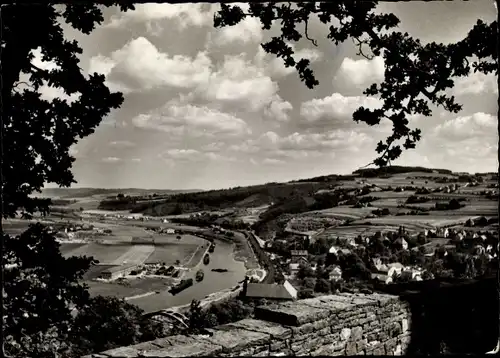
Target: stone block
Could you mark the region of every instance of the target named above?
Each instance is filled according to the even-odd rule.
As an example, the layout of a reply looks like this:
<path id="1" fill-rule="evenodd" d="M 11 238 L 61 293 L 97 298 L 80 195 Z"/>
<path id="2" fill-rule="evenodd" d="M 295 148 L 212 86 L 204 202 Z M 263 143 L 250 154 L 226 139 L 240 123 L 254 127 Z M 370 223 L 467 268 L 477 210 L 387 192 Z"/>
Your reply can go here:
<path id="1" fill-rule="evenodd" d="M 298 301 L 296 302 L 289 302 L 276 305 L 277 304 L 272 305 L 260 306 L 255 308 L 255 318 L 261 320 L 277 323 L 289 326 L 299 326 L 308 323 L 326 318 L 330 316 L 330 311 L 326 309 L 318 308 L 302 304 Z"/>
<path id="2" fill-rule="evenodd" d="M 335 343 L 324 345 L 312 351 L 311 354 L 313 356 L 321 355 L 328 356 L 344 355 L 345 353 L 345 346 L 346 346 L 345 342 L 335 342 Z"/>
<path id="3" fill-rule="evenodd" d="M 392 303 L 399 302 L 399 300 L 398 296 L 396 296 L 385 294 L 375 294 L 371 296 L 373 297 L 371 298 L 376 299 L 379 307 L 383 307 L 388 305 Z"/>
<path id="4" fill-rule="evenodd" d="M 402 355 L 403 351 L 402 350 L 402 346 L 399 344 L 398 344 L 395 349 L 393 354 L 396 356 L 397 354 L 397 356 Z"/>
<path id="5" fill-rule="evenodd" d="M 351 334 L 351 329 L 349 328 L 343 328 L 340 333 L 340 337 L 342 341 L 346 341 L 350 338 Z"/>
<path id="6" fill-rule="evenodd" d="M 203 340 L 215 345 L 222 346 L 224 352 L 233 352 L 257 346 L 258 345 L 269 345 L 270 341 L 270 337 L 269 334 L 231 327 L 225 326 L 220 326 L 207 330 L 212 333 L 212 336 L 203 338 Z"/>
<path id="7" fill-rule="evenodd" d="M 247 349 L 239 351 L 240 352 L 235 352 L 227 353 L 228 355 L 235 356 L 235 355 L 238 356 L 242 357 L 247 356 L 253 356 L 255 352 L 255 349 L 253 348 L 249 348 L 251 349 Z"/>
<path id="8" fill-rule="evenodd" d="M 315 332 L 318 336 L 324 336 L 331 335 L 331 329 L 330 327 L 327 327 L 323 328 Z"/>
<path id="9" fill-rule="evenodd" d="M 269 350 L 266 350 L 256 353 L 253 354 L 254 357 L 266 357 L 270 355 L 270 351 Z"/>
<path id="10" fill-rule="evenodd" d="M 357 352 L 363 352 L 366 347 L 368 342 L 367 339 L 362 339 L 356 342 L 356 348 Z"/>
<path id="11" fill-rule="evenodd" d="M 269 347 L 272 352 L 275 352 L 282 349 L 286 348 L 289 342 L 287 341 L 289 340 L 279 341 L 274 341 L 272 340 Z"/>
<path id="12" fill-rule="evenodd" d="M 292 337 L 294 337 L 298 335 L 307 334 L 309 333 L 318 331 L 328 327 L 329 329 L 330 325 L 330 321 L 327 319 L 324 319 L 312 322 L 296 327 L 290 327 L 292 333 Z"/>
<path id="13" fill-rule="evenodd" d="M 213 356 L 222 353 L 222 347 L 217 345 L 211 344 L 205 341 L 196 341 L 195 343 L 187 344 L 173 345 L 170 347 L 156 350 L 148 351 L 141 353 L 141 357 L 155 357 L 159 358 L 174 357 L 196 357 Z"/>
<path id="14" fill-rule="evenodd" d="M 292 334 L 292 330 L 279 324 L 272 322 L 265 321 L 253 319 L 245 319 L 240 321 L 232 323 L 225 325 L 237 328 L 242 329 L 264 333 L 270 334 L 271 339 L 283 339 L 290 338 Z"/>
<path id="15" fill-rule="evenodd" d="M 323 337 L 317 337 L 317 338 L 305 341 L 302 345 L 302 348 L 309 352 L 312 351 L 325 344 L 326 339 Z"/>
<path id="16" fill-rule="evenodd" d="M 368 313 L 365 317 L 359 320 L 359 325 L 364 326 L 367 324 L 368 324 L 373 321 L 375 321 L 377 320 L 377 316 L 373 313 Z"/>
<path id="17" fill-rule="evenodd" d="M 179 335 L 175 335 L 177 336 L 172 336 L 164 338 L 162 339 L 165 341 L 164 344 L 170 343 L 168 344 L 173 345 L 191 344 L 197 342 L 199 337 L 198 335 L 189 336 Z"/>
<path id="18" fill-rule="evenodd" d="M 136 349 L 129 347 L 120 347 L 113 349 L 102 352 L 100 353 L 108 357 L 132 358 L 139 357 L 139 353 Z"/>
<path id="19" fill-rule="evenodd" d="M 381 341 L 387 341 L 385 340 L 389 339 L 389 335 L 384 331 L 382 331 L 378 333 L 377 336 L 376 340 Z"/>
<path id="20" fill-rule="evenodd" d="M 356 342 L 351 341 L 346 343 L 345 354 L 349 356 L 354 355 L 357 353 L 357 349 Z"/>
<path id="21" fill-rule="evenodd" d="M 376 346 L 373 350 L 373 354 L 376 355 L 385 355 L 385 350 L 383 345 L 380 345 Z"/>
<path id="22" fill-rule="evenodd" d="M 356 341 L 361 339 L 362 337 L 363 332 L 362 327 L 358 326 L 351 328 L 351 339 Z"/>
<path id="23" fill-rule="evenodd" d="M 315 308 L 326 309 L 334 313 L 346 310 L 354 306 L 351 299 L 344 297 L 336 295 L 330 295 L 328 296 L 324 296 L 302 300 L 301 299 L 300 303 Z"/>
<path id="24" fill-rule="evenodd" d="M 293 356 L 293 352 L 289 349 L 285 349 L 285 350 L 278 352 L 271 352 L 269 356 Z"/>
<path id="25" fill-rule="evenodd" d="M 402 325 L 402 333 L 404 333 L 408 331 L 409 327 L 408 319 L 407 318 L 403 318 L 401 323 Z"/>

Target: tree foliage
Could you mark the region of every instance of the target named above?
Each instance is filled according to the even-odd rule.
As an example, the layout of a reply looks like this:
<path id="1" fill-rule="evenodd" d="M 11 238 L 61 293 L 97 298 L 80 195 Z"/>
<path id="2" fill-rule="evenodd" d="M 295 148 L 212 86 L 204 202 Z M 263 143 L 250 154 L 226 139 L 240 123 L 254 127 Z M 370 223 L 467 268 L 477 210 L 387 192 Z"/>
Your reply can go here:
<path id="1" fill-rule="evenodd" d="M 72 308 L 79 309 L 85 306 L 90 298 L 86 287 L 78 283 L 93 262 L 92 258 L 84 257 L 73 257 L 66 259 L 60 254 L 59 245 L 45 227 L 40 224 L 35 224 L 19 236 L 15 237 L 3 234 L 4 250 L 3 260 L 4 264 L 3 307 L 4 313 L 3 322 L 4 336 L 6 340 L 5 350 L 12 356 L 50 356 L 55 352 L 67 351 L 70 347 L 68 343 L 73 325 Z"/>
<path id="2" fill-rule="evenodd" d="M 453 87 L 455 78 L 467 76 L 472 72 L 498 73 L 496 36 L 497 32 L 497 21 L 488 24 L 479 20 L 463 40 L 446 45 L 434 42 L 425 44 L 406 33 L 396 31 L 400 21 L 394 14 L 376 13 L 377 1 L 351 1 L 347 2 L 250 3 L 248 12 L 244 12 L 239 6 L 224 5 L 214 18 L 214 27 L 234 26 L 249 17 L 258 18 L 264 30 L 269 30 L 276 24 L 281 33 L 262 45 L 265 51 L 282 59 L 286 67 L 294 67 L 303 83 L 311 89 L 319 84 L 310 67 L 310 60 L 303 58 L 298 60 L 291 45 L 304 38 L 317 47 L 316 40 L 309 37 L 308 26 L 311 18 L 316 18 L 329 29 L 328 37 L 336 46 L 351 38 L 358 48 L 358 54 L 370 59 L 374 56 L 382 56 L 385 63 L 385 72 L 384 81 L 379 84 L 374 83 L 364 91 L 365 95 L 379 97 L 383 103 L 382 108 L 376 109 L 358 108 L 353 114 L 353 120 L 373 126 L 379 124 L 383 120 L 390 120 L 393 125 L 393 131 L 384 142 L 380 141 L 375 149 L 379 156 L 372 163 L 379 166 L 385 166 L 400 156 L 403 150 L 414 148 L 421 137 L 420 128 L 411 129 L 409 121 L 412 115 L 432 116 L 432 106 L 439 106 L 452 113 L 458 113 L 462 107 L 447 91 Z"/>
<path id="3" fill-rule="evenodd" d="M 29 197 L 49 182 L 68 187 L 74 180 L 70 169 L 74 160 L 68 149 L 79 139 L 92 134 L 102 118 L 123 103 L 122 93 L 111 93 L 104 83 L 104 76 L 95 73 L 87 75 L 80 70 L 78 55 L 83 52 L 76 41 L 67 41 L 60 25 L 65 22 L 75 29 L 87 34 L 103 21 L 102 5 L 88 4 L 53 5 L 49 4 L 5 5 L 1 8 L 2 33 L 1 43 L 2 53 L 2 156 L 2 218 L 14 217 L 19 210 L 28 217 L 37 210 L 47 212 L 50 201 Z M 141 319 L 142 311 L 116 298 L 101 297 L 91 298 L 86 285 L 80 283 L 84 274 L 95 261 L 90 257 L 63 257 L 53 234 L 41 224 L 36 224 L 20 235 L 15 237 L 2 232 L 3 286 L 2 298 L 4 350 L 11 357 L 31 357 L 78 356 L 114 346 L 155 338 L 157 327 Z M 42 98 L 39 91 L 43 85 L 59 88 L 69 95 L 78 95 L 74 102 L 59 98 L 49 100 Z M 43 61 L 50 61 L 56 65 L 49 68 L 40 68 L 33 64 L 34 50 L 41 51 Z M 133 5 L 120 5 L 121 10 L 133 9 Z M 118 5 L 116 1 L 107 1 L 104 6 Z"/>
<path id="4" fill-rule="evenodd" d="M 75 159 L 69 154 L 69 149 L 77 140 L 92 134 L 103 118 L 124 101 L 120 92 L 111 93 L 106 86 L 104 76 L 96 73 L 85 75 L 79 66 L 79 57 L 82 51 L 77 42 L 65 39 L 61 23 L 65 22 L 85 34 L 89 34 L 103 19 L 101 8 L 95 4 L 72 4 L 57 6 L 49 4 L 16 4 L 3 6 L 1 10 L 2 28 L 1 46 L 2 50 L 2 98 L 3 142 L 2 165 L 3 217 L 12 217 L 20 208 L 28 215 L 36 210 L 47 211 L 49 201 L 28 197 L 33 193 L 41 190 L 45 183 L 55 183 L 61 186 L 68 186 L 75 182 L 70 169 Z M 66 99 L 56 98 L 51 101 L 42 98 L 38 90 L 44 85 L 61 89 L 68 95 L 78 95 L 78 99 L 70 103 Z M 38 48 L 41 52 L 43 61 L 52 61 L 56 68 L 39 68 L 33 64 L 34 53 Z M 133 9 L 133 5 L 120 5 L 122 10 Z M 114 1 L 108 1 L 106 6 L 119 4 Z M 34 31 L 27 31 L 26 23 Z"/>

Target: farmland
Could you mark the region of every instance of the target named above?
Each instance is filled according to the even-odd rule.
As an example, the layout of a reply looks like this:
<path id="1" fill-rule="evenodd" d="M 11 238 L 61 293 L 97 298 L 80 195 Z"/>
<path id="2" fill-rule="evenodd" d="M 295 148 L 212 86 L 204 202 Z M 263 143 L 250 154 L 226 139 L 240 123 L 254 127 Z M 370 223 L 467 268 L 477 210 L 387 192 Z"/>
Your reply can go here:
<path id="1" fill-rule="evenodd" d="M 422 229 L 430 229 L 434 227 L 445 227 L 458 224 L 459 223 L 464 223 L 471 217 L 465 216 L 444 215 L 437 217 L 422 215 L 406 215 L 404 216 L 395 216 L 397 217 L 390 216 L 359 220 L 353 222 L 352 225 L 362 224 L 367 222 L 373 225 L 377 225 L 404 226 L 409 229 L 415 228 L 415 230 Z"/>
<path id="2" fill-rule="evenodd" d="M 150 245 L 131 245 L 127 251 L 115 259 L 111 264 L 115 265 L 128 264 L 142 265 L 148 258 L 155 250 L 154 246 Z"/>
<path id="3" fill-rule="evenodd" d="M 374 207 L 364 208 L 354 208 L 347 206 L 340 206 L 336 207 L 322 210 L 314 211 L 307 212 L 300 215 L 302 217 L 309 217 L 307 216 L 316 217 L 322 217 L 340 219 L 360 219 L 365 217 L 371 213 L 371 211 L 375 209 Z"/>
<path id="4" fill-rule="evenodd" d="M 171 244 L 173 245 L 158 246 L 154 247 L 154 250 L 151 254 L 144 262 L 148 264 L 153 263 L 163 263 L 163 262 L 167 265 L 172 265 L 179 259 L 181 262 L 181 264 L 185 264 L 189 262 L 192 256 L 198 248 L 198 245 L 186 244 L 176 244 L 178 245 Z"/>

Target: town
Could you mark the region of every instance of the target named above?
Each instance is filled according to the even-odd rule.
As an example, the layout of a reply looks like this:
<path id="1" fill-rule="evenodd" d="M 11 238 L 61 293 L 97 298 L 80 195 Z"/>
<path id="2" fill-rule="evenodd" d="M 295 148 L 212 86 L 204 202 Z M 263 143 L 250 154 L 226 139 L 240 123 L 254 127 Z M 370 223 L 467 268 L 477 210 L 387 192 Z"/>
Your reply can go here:
<path id="1" fill-rule="evenodd" d="M 165 316 L 165 312 L 181 314 L 186 313 L 192 300 L 199 300 L 204 307 L 243 296 L 252 300 L 289 300 L 309 298 L 332 293 L 351 292 L 373 293 L 384 285 L 448 278 L 474 278 L 494 273 L 498 264 L 498 217 L 497 212 L 498 186 L 496 174 L 470 174 L 422 168 L 391 167 L 385 170 L 360 170 L 348 176 L 335 175 L 280 184 L 274 183 L 258 186 L 203 192 L 173 194 L 158 200 L 145 201 L 142 197 L 122 193 L 86 198 L 71 198 L 71 188 L 65 197 L 56 199 L 55 211 L 42 219 L 55 234 L 66 257 L 77 255 L 93 256 L 99 261 L 85 274 L 84 281 L 89 285 L 91 294 L 116 296 L 140 307 L 149 315 Z M 10 220 L 3 225 L 14 232 L 27 221 Z M 177 324 L 178 318 L 167 319 L 170 329 Z M 130 210 L 112 210 L 123 208 L 124 201 Z"/>

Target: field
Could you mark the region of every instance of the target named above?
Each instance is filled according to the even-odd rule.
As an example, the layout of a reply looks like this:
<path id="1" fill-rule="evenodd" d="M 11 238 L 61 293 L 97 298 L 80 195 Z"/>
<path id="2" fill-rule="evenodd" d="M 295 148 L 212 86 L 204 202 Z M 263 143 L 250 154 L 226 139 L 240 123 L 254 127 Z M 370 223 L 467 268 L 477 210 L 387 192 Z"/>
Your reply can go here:
<path id="1" fill-rule="evenodd" d="M 155 247 L 151 245 L 131 245 L 126 252 L 121 255 L 111 262 L 111 264 L 115 265 L 130 264 L 134 264 L 139 265 L 144 263 L 148 258 L 155 250 Z"/>
<path id="2" fill-rule="evenodd" d="M 179 244 L 198 245 L 206 244 L 206 240 L 192 235 L 186 234 L 188 235 L 182 234 L 180 240 L 177 239 L 178 234 L 163 234 L 159 235 L 155 235 L 153 236 L 155 244 L 159 245 L 163 245 L 165 244 L 170 245 L 174 244 L 175 245 Z"/>
<path id="3" fill-rule="evenodd" d="M 359 197 L 362 198 L 366 196 L 369 196 L 382 199 L 385 198 L 393 198 L 397 199 L 404 200 L 411 196 L 415 194 L 415 192 L 413 191 L 393 192 L 395 191 L 382 191 L 378 192 L 372 192 L 368 194 Z"/>
<path id="4" fill-rule="evenodd" d="M 430 229 L 434 227 L 438 227 L 451 226 L 455 224 L 465 223 L 470 217 L 468 216 L 464 216 L 444 215 L 437 217 L 430 215 L 407 215 L 403 216 L 391 216 L 360 220 L 353 222 L 353 225 L 362 224 L 368 222 L 374 225 L 395 225 L 399 226 L 402 225 L 409 229 L 413 228 L 418 229 Z"/>
<path id="5" fill-rule="evenodd" d="M 126 254 L 131 250 L 133 246 L 127 245 L 104 245 L 92 243 L 81 245 L 71 250 L 64 249 L 63 254 L 65 257 L 86 255 L 84 256 L 92 256 L 96 259 L 103 264 L 122 264 L 120 263 L 116 263 L 118 258 Z M 60 246 L 65 247 L 68 245 L 75 245 L 73 244 L 63 244 Z"/>
<path id="6" fill-rule="evenodd" d="M 101 273 L 106 270 L 110 268 L 116 266 L 114 265 L 94 265 L 90 267 L 90 268 L 84 275 L 84 280 L 91 280 L 95 279 L 100 276 Z"/>
<path id="7" fill-rule="evenodd" d="M 64 243 L 60 245 L 60 250 L 63 256 L 67 257 L 74 256 L 73 251 L 75 252 L 79 252 L 77 250 L 84 246 L 86 246 L 86 244 L 78 243 Z"/>
<path id="8" fill-rule="evenodd" d="M 406 200 L 405 199 L 387 198 L 383 198 L 385 199 L 381 199 L 375 200 L 370 203 L 373 207 L 374 208 L 387 208 L 391 209 L 392 208 L 396 208 L 400 205 L 403 205 Z"/>
<path id="9" fill-rule="evenodd" d="M 321 210 L 307 212 L 300 215 L 301 216 L 311 216 L 332 218 L 343 219 L 358 219 L 363 218 L 370 214 L 377 207 L 354 208 L 347 206 L 339 206 L 332 208 Z"/>
<path id="10" fill-rule="evenodd" d="M 160 263 L 165 262 L 166 265 L 173 265 L 177 259 L 183 263 L 187 263 L 198 248 L 198 245 L 184 244 L 170 244 L 172 245 L 158 246 L 154 247 L 154 250 L 151 254 L 146 260 L 145 263 L 149 264 L 152 263 Z"/>

